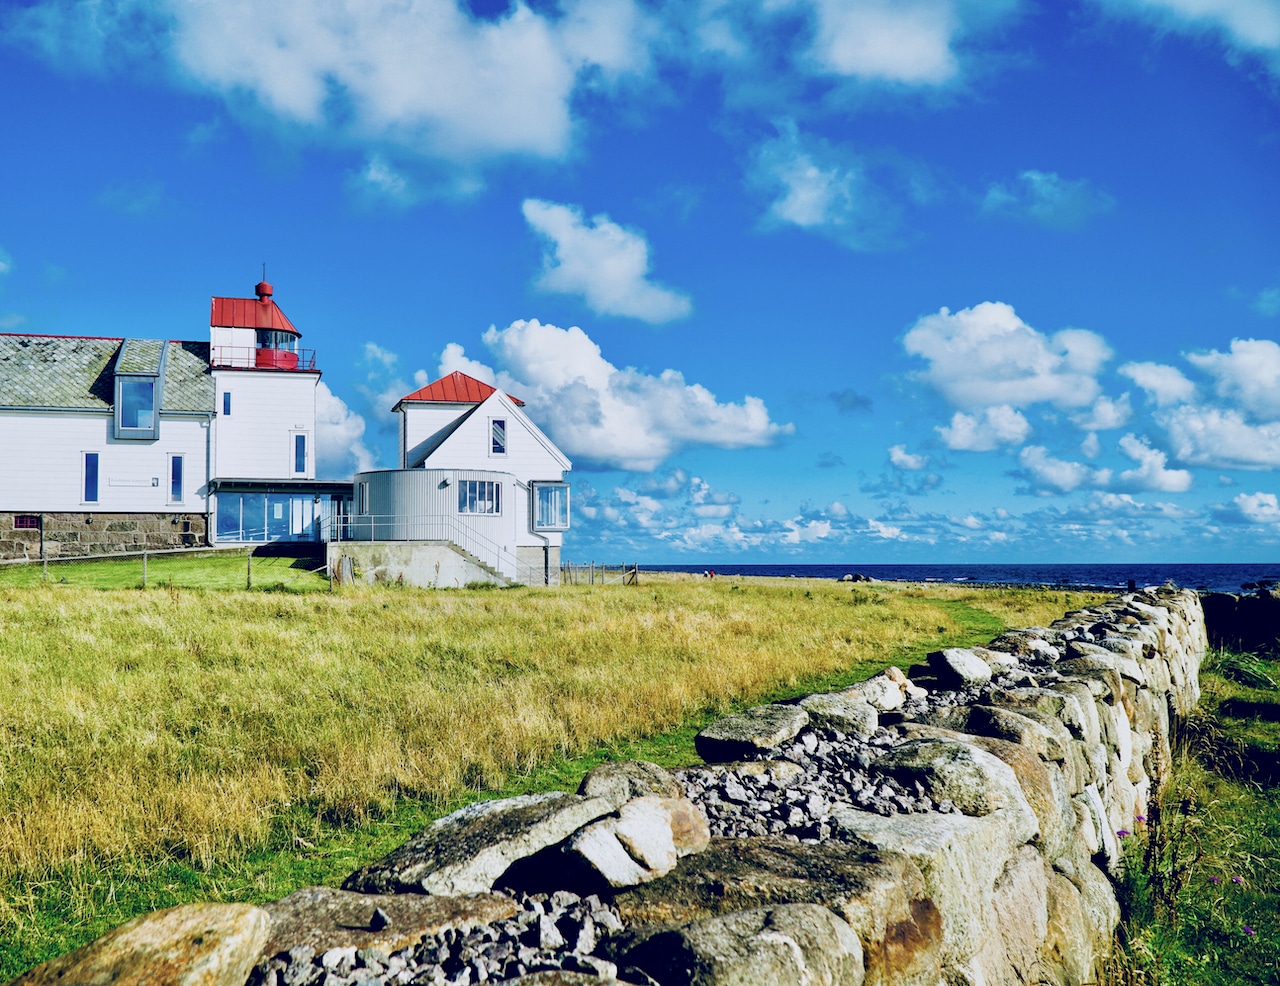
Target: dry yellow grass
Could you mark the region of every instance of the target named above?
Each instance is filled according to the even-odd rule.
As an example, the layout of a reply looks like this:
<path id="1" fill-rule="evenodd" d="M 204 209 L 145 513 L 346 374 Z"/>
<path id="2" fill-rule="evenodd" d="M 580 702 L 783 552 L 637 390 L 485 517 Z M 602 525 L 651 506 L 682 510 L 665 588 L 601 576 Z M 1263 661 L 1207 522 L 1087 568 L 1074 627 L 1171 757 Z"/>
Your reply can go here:
<path id="1" fill-rule="evenodd" d="M 176 856 L 206 867 L 268 842 L 277 815 L 300 802 L 331 819 L 359 823 L 389 809 L 399 795 L 452 798 L 467 788 L 492 787 L 555 756 L 669 730 L 697 711 L 728 706 L 842 670 L 865 678 L 900 653 L 957 632 L 960 600 L 1006 626 L 1048 622 L 1085 596 L 951 587 L 856 587 L 818 580 L 715 580 L 645 575 L 640 586 L 452 592 L 376 589 L 312 595 L 167 590 L 106 592 L 58 587 L 0 590 L 0 893 L 57 874 L 119 862 Z"/>

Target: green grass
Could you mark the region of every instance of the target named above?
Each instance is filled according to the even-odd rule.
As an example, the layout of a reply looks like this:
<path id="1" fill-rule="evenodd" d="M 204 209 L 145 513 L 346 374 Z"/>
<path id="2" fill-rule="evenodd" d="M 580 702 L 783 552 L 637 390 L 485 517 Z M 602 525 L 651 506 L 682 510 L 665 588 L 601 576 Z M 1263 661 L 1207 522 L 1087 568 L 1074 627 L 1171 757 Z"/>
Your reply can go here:
<path id="1" fill-rule="evenodd" d="M 1201 670 L 1202 698 L 1200 709 L 1181 727 L 1175 743 L 1175 760 L 1166 786 L 1151 814 L 1156 828 L 1127 840 L 1128 870 L 1121 888 L 1123 946 L 1108 977 L 1113 986 L 1145 986 L 1155 984 L 1220 986 L 1280 982 L 1280 811 L 1275 786 L 1280 777 L 1274 766 L 1280 745 L 1280 694 L 1271 682 L 1280 680 L 1280 659 L 1216 651 Z"/>
<path id="2" fill-rule="evenodd" d="M 213 555 L 191 554 L 148 554 L 146 564 L 147 589 L 175 587 L 228 590 L 245 589 L 250 565 L 253 588 L 263 590 L 286 588 L 290 591 L 328 591 L 330 587 L 326 573 L 310 571 L 317 565 L 308 559 L 253 556 L 250 562 L 243 551 Z M 46 569 L 40 564 L 0 565 L 0 587 L 30 588 L 46 582 L 63 588 L 124 589 L 141 588 L 143 580 L 143 563 L 140 555 L 120 559 L 100 558 L 50 561 Z"/>
<path id="3" fill-rule="evenodd" d="M 320 594 L 195 590 L 96 590 L 68 585 L 0 589 L 0 977 L 10 976 L 86 941 L 138 913 L 191 900 L 265 901 L 311 883 L 333 883 L 402 842 L 431 819 L 475 798 L 574 787 L 586 771 L 602 760 L 639 757 L 671 766 L 694 762 L 693 736 L 709 720 L 732 709 L 859 681 L 893 663 L 905 667 L 937 646 L 982 643 L 1006 627 L 1045 623 L 1097 596 L 948 586 L 858 586 L 815 580 L 717 579 L 642 574 L 641 585 L 491 592 L 380 587 Z"/>

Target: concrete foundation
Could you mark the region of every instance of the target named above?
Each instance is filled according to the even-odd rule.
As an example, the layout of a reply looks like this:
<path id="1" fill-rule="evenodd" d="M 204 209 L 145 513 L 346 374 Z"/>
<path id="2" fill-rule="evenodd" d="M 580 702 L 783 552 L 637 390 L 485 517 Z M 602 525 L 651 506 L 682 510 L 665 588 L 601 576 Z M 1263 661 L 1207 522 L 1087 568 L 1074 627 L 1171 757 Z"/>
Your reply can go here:
<path id="1" fill-rule="evenodd" d="M 206 516 L 201 513 L 40 513 L 0 512 L 0 559 L 85 557 L 159 550 L 207 546 Z M 27 518 L 35 518 L 35 527 L 18 527 Z"/>

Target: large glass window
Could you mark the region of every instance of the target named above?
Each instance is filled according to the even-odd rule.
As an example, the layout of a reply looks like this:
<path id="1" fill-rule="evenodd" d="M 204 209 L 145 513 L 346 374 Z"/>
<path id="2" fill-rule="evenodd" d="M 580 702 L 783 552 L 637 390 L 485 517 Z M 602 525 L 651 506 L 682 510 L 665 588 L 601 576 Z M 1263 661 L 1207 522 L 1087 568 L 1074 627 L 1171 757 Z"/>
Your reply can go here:
<path id="1" fill-rule="evenodd" d="M 567 483 L 533 483 L 534 499 L 533 507 L 534 511 L 533 526 L 534 530 L 567 530 L 570 525 L 570 489 Z"/>
<path id="2" fill-rule="evenodd" d="M 507 455 L 507 440 L 505 419 L 491 419 L 491 454 L 496 455 Z"/>
<path id="3" fill-rule="evenodd" d="M 83 461 L 84 497 L 84 503 L 98 503 L 99 471 L 99 453 L 84 453 Z"/>
<path id="4" fill-rule="evenodd" d="M 458 483 L 459 498 L 458 505 L 458 513 L 473 514 L 501 514 L 501 483 L 497 482 L 472 480 L 463 480 Z"/>
<path id="5" fill-rule="evenodd" d="M 120 426 L 126 429 L 152 430 L 154 426 L 154 406 L 155 384 L 153 380 L 124 380 L 121 384 Z"/>

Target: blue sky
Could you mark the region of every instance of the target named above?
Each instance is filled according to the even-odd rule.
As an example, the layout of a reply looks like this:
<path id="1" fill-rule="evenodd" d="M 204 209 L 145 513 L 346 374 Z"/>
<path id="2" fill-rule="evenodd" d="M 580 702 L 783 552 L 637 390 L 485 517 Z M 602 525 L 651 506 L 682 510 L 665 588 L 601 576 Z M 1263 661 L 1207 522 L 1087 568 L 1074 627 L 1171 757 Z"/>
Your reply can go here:
<path id="1" fill-rule="evenodd" d="M 0 7 L 0 331 L 205 338 L 209 295 L 249 296 L 262 268 L 323 369 L 321 451 L 328 476 L 394 462 L 393 401 L 443 372 L 458 368 L 506 387 L 574 460 L 574 521 L 567 556 L 654 561 L 1267 561 L 1280 539 L 1280 0 L 684 0 L 566 0 L 515 5 L 496 0 L 48 1 Z"/>

